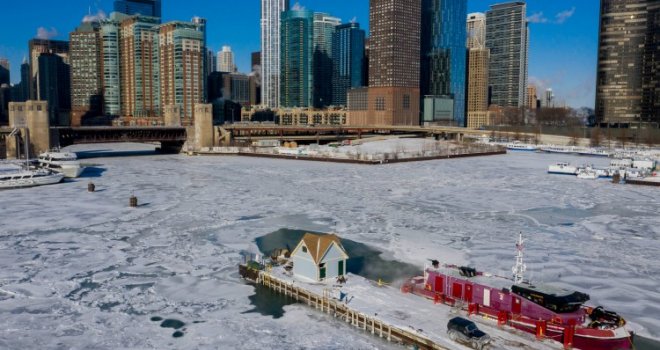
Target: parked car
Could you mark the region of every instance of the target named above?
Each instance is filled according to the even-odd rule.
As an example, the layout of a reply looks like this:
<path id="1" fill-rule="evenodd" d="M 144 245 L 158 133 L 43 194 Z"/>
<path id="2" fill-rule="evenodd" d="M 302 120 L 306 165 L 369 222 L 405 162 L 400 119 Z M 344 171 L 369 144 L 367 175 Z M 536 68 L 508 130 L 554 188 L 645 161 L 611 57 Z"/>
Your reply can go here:
<path id="1" fill-rule="evenodd" d="M 455 317 L 448 322 L 447 331 L 449 338 L 456 342 L 458 342 L 472 347 L 477 350 L 483 350 L 490 342 L 490 337 L 485 333 L 478 329 L 475 323 L 462 317 Z"/>

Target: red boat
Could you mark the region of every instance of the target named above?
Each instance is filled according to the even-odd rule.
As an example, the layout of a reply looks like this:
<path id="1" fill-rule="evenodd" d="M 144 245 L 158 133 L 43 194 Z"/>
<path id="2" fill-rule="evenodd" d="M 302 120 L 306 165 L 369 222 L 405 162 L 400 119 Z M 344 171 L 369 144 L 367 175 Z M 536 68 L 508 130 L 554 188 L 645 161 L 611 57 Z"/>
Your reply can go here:
<path id="1" fill-rule="evenodd" d="M 442 303 L 463 308 L 470 314 L 480 315 L 497 321 L 499 326 L 514 328 L 534 334 L 540 339 L 549 338 L 563 343 L 565 348 L 573 348 L 585 350 L 613 350 L 632 349 L 632 336 L 624 327 L 626 322 L 622 317 L 601 307 L 593 308 L 583 304 L 590 299 L 587 294 L 544 285 L 536 285 L 523 281 L 522 274 L 525 270 L 525 266 L 522 262 L 522 251 L 523 243 L 521 235 L 518 245 L 518 254 L 513 279 L 477 271 L 472 268 L 453 265 L 442 265 L 434 260 L 430 266 L 426 268 L 424 276 L 412 278 L 402 286 L 402 291 L 432 299 L 436 303 Z"/>

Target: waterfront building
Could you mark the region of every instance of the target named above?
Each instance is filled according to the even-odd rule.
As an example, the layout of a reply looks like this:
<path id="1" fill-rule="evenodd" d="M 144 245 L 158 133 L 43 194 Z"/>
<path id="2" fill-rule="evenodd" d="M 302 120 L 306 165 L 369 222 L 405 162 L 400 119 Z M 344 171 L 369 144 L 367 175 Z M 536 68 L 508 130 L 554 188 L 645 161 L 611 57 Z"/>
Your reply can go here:
<path id="1" fill-rule="evenodd" d="M 484 14 L 480 13 L 472 13 L 467 16 L 467 23 L 466 27 L 467 33 L 468 63 L 467 92 L 467 126 L 470 128 L 478 128 L 491 124 L 488 109 L 489 104 L 488 97 L 488 80 L 490 57 L 490 50 L 485 46 L 486 34 L 486 18 Z"/>
<path id="2" fill-rule="evenodd" d="M 28 44 L 29 48 L 29 55 L 30 77 L 28 84 L 29 86 L 29 95 L 28 99 L 35 100 L 44 100 L 39 92 L 44 90 L 39 87 L 39 64 L 38 62 L 39 56 L 46 53 L 55 54 L 61 57 L 63 61 L 63 63 L 68 64 L 69 43 L 66 41 L 39 39 L 31 39 Z"/>
<path id="3" fill-rule="evenodd" d="M 421 81 L 420 92 L 424 99 L 442 96 L 445 99 L 452 99 L 454 104 L 453 115 L 436 115 L 424 112 L 424 123 L 440 123 L 458 126 L 465 126 L 466 103 L 465 99 L 466 89 L 466 28 L 465 21 L 467 14 L 467 0 L 422 0 L 421 51 Z"/>
<path id="4" fill-rule="evenodd" d="M 38 56 L 38 85 L 39 89 L 38 93 L 41 101 L 46 101 L 48 108 L 48 115 L 51 126 L 70 126 L 70 121 L 71 101 L 70 68 L 61 56 L 53 53 L 44 53 Z"/>
<path id="5" fill-rule="evenodd" d="M 103 76 L 102 71 L 103 59 L 101 26 L 99 22 L 84 22 L 75 31 L 70 33 L 70 51 L 69 55 L 71 74 L 71 126 L 78 126 L 82 125 L 82 120 L 91 117 L 101 116 L 103 112 Z"/>
<path id="6" fill-rule="evenodd" d="M 595 114 L 598 123 L 625 123 L 648 122 L 660 123 L 660 2 L 656 0 L 601 0 L 598 61 Z"/>
<path id="7" fill-rule="evenodd" d="M 30 71 L 30 67 L 26 57 L 23 61 L 20 68 L 21 74 L 21 81 L 11 87 L 11 102 L 26 102 L 29 98 L 29 89 Z"/>
<path id="8" fill-rule="evenodd" d="M 103 98 L 103 111 L 105 115 L 115 117 L 121 115 L 121 90 L 120 67 L 120 42 L 119 38 L 121 22 L 129 16 L 115 12 L 108 18 L 101 21 L 101 55 L 102 63 L 101 67 Z"/>
<path id="9" fill-rule="evenodd" d="M 192 24 L 195 26 L 196 30 L 202 33 L 202 72 L 202 77 L 201 81 L 202 85 L 202 94 L 203 102 L 207 101 L 207 96 L 206 77 L 208 76 L 210 68 L 209 66 L 209 62 L 207 57 L 208 53 L 207 44 L 207 19 L 196 16 L 191 19 Z"/>
<path id="10" fill-rule="evenodd" d="M 205 84 L 205 69 L 204 65 L 206 53 L 204 46 L 204 32 L 199 29 L 199 23 L 174 21 L 166 23 L 158 27 L 158 43 L 160 83 L 160 103 L 161 107 L 174 106 L 181 108 L 181 125 L 190 125 L 194 124 L 195 105 L 205 102 L 204 90 Z"/>
<path id="11" fill-rule="evenodd" d="M 10 64 L 8 59 L 4 58 L 0 58 L 0 85 L 6 84 L 10 84 L 11 83 L 10 76 Z"/>
<path id="12" fill-rule="evenodd" d="M 528 26 L 526 18 L 526 2 L 509 2 L 500 4 L 492 5 L 486 14 L 486 47 L 490 49 L 489 84 L 491 91 L 491 103 L 504 107 L 522 107 L 526 102 L 526 89 L 528 74 L 528 49 L 529 45 Z"/>
<path id="13" fill-rule="evenodd" d="M 538 97 L 537 93 L 537 89 L 535 85 L 529 85 L 527 89 L 527 97 L 526 108 L 534 110 L 535 109 L 537 109 L 537 101 Z"/>
<path id="14" fill-rule="evenodd" d="M 313 104 L 315 108 L 322 108 L 332 104 L 332 88 L 333 66 L 332 37 L 335 31 L 335 27 L 341 24 L 341 19 L 329 15 L 325 13 L 314 13 L 313 26 Z"/>
<path id="15" fill-rule="evenodd" d="M 160 18 L 141 16 L 133 16 L 122 20 L 119 28 L 120 74 L 120 87 L 121 115 L 126 117 L 143 118 L 151 118 L 160 117 L 161 109 L 159 49 L 158 41 L 159 37 L 158 26 Z"/>
<path id="16" fill-rule="evenodd" d="M 315 282 L 329 279 L 333 280 L 338 277 L 346 275 L 346 263 L 349 257 L 341 243 L 339 237 L 333 234 L 321 235 L 306 233 L 296 247 L 291 253 L 291 258 L 294 266 L 293 271 L 294 275 L 308 279 Z"/>
<path id="17" fill-rule="evenodd" d="M 280 56 L 281 52 L 280 44 L 281 34 L 281 14 L 289 9 L 289 0 L 261 0 L 261 76 L 262 82 L 261 86 L 262 92 L 262 102 L 265 106 L 273 108 L 279 106 L 280 100 L 280 76 L 281 70 L 280 66 L 281 62 Z"/>
<path id="18" fill-rule="evenodd" d="M 115 0 L 114 5 L 114 11 L 128 15 L 138 15 L 150 17 L 162 18 L 161 0 Z"/>
<path id="19" fill-rule="evenodd" d="M 281 13 L 281 49 L 280 100 L 280 107 L 311 107 L 313 103 L 313 38 L 314 30 L 313 23 L 314 17 L 312 11 L 304 9 L 293 9 Z"/>
<path id="20" fill-rule="evenodd" d="M 333 35 L 332 46 L 333 67 L 332 88 L 332 105 L 339 106 L 347 106 L 347 94 L 350 89 L 362 87 L 366 85 L 364 78 L 365 44 L 365 31 L 361 29 L 359 23 L 354 22 L 337 26 Z"/>
<path id="21" fill-rule="evenodd" d="M 369 89 L 354 89 L 349 92 L 348 101 L 350 116 L 350 123 L 356 125 L 419 125 L 420 85 L 420 36 L 421 0 L 370 0 L 370 10 L 371 36 L 369 40 Z"/>
<path id="22" fill-rule="evenodd" d="M 221 51 L 218 52 L 217 57 L 218 64 L 217 71 L 221 72 L 225 72 L 232 73 L 236 71 L 236 67 L 235 63 L 234 54 L 230 46 L 223 46 Z"/>

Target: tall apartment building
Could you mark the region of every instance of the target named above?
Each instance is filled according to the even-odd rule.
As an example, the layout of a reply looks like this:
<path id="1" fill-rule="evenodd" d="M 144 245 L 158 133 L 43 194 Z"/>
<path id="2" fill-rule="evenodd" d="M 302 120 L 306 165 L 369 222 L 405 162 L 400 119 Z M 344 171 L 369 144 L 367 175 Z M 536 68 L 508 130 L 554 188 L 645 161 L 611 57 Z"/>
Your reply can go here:
<path id="1" fill-rule="evenodd" d="M 365 31 L 361 29 L 359 23 L 348 23 L 336 27 L 333 35 L 332 44 L 333 69 L 332 86 L 332 105 L 339 106 L 347 106 L 347 92 L 353 88 L 359 88 L 367 85 L 364 79 L 365 43 Z"/>
<path id="2" fill-rule="evenodd" d="M 486 46 L 490 51 L 489 83 L 491 90 L 491 103 L 503 107 L 523 107 L 526 101 L 525 97 L 528 74 L 528 48 L 529 44 L 528 25 L 526 18 L 526 4 L 522 2 L 511 2 L 492 5 L 486 14 Z"/>
<path id="3" fill-rule="evenodd" d="M 206 52 L 204 44 L 204 32 L 200 31 L 197 23 L 175 21 L 166 23 L 158 27 L 158 50 L 159 54 L 160 94 L 159 102 L 161 107 L 176 106 L 181 108 L 181 121 L 183 125 L 192 125 L 194 121 L 195 105 L 205 101 L 204 90 L 205 84 L 205 60 Z"/>
<path id="4" fill-rule="evenodd" d="M 86 118 L 101 116 L 103 113 L 103 76 L 102 72 L 103 62 L 103 43 L 101 30 L 101 26 L 99 22 L 87 22 L 81 24 L 75 31 L 70 33 L 70 51 L 69 55 L 71 74 L 71 126 L 82 126 L 82 120 Z"/>
<path id="5" fill-rule="evenodd" d="M 103 107 L 104 114 L 108 116 L 117 116 L 121 115 L 121 96 L 120 61 L 120 30 L 121 22 L 129 16 L 116 12 L 111 14 L 110 18 L 101 21 L 101 39 L 102 43 L 101 47 L 102 71 Z"/>
<path id="6" fill-rule="evenodd" d="M 128 15 L 139 15 L 149 17 L 162 18 L 162 11 L 161 0 L 115 0 L 114 5 L 114 11 Z"/>
<path id="7" fill-rule="evenodd" d="M 470 128 L 479 128 L 491 123 L 488 110 L 489 105 L 488 96 L 488 84 L 490 56 L 490 50 L 485 46 L 486 36 L 486 16 L 482 13 L 472 13 L 467 16 L 467 23 L 466 27 L 467 33 L 468 65 L 467 90 L 467 126 Z"/>
<path id="8" fill-rule="evenodd" d="M 207 55 L 208 55 L 207 42 L 207 19 L 196 16 L 191 19 L 191 23 L 194 25 L 196 30 L 202 33 L 202 73 L 203 77 L 202 79 L 203 89 L 202 94 L 203 98 L 203 102 L 207 101 L 207 78 L 211 70 L 209 66 L 209 61 Z"/>
<path id="9" fill-rule="evenodd" d="M 43 100 L 42 96 L 40 96 L 40 91 L 44 90 L 39 85 L 39 65 L 38 60 L 40 55 L 47 53 L 55 54 L 61 57 L 64 64 L 68 64 L 69 43 L 65 41 L 38 39 L 31 39 L 28 44 L 29 48 L 29 60 L 30 70 L 29 91 L 30 95 L 29 98 L 33 100 Z"/>
<path id="10" fill-rule="evenodd" d="M 273 109 L 279 107 L 280 99 L 280 74 L 281 70 L 280 65 L 281 61 L 280 56 L 281 52 L 280 48 L 281 32 L 280 28 L 281 24 L 281 13 L 289 9 L 289 0 L 261 0 L 261 54 L 262 104 Z"/>
<path id="11" fill-rule="evenodd" d="M 316 108 L 321 108 L 329 106 L 332 102 L 332 87 L 331 83 L 333 74 L 333 62 L 332 39 L 335 27 L 341 24 L 341 19 L 329 15 L 325 13 L 314 13 L 313 26 L 313 106 Z"/>
<path id="12" fill-rule="evenodd" d="M 293 9 L 281 13 L 281 37 L 280 42 L 281 46 L 280 103 L 280 107 L 288 108 L 299 107 L 311 107 L 313 103 L 313 39 L 314 29 L 313 24 L 314 16 L 312 11 L 304 9 Z"/>
<path id="13" fill-rule="evenodd" d="M 38 78 L 38 82 L 40 101 L 48 101 L 48 114 L 51 126 L 70 126 L 71 99 L 70 70 L 69 66 L 60 55 L 52 53 L 45 53 L 38 56 L 38 67 L 39 71 Z"/>
<path id="14" fill-rule="evenodd" d="M 121 22 L 119 33 L 120 69 L 121 115 L 133 117 L 157 117 L 161 116 L 159 47 L 158 42 L 159 37 L 158 26 L 161 20 L 155 17 L 133 16 L 125 19 Z"/>
<path id="15" fill-rule="evenodd" d="M 425 108 L 436 104 L 424 102 L 424 123 L 445 123 L 457 126 L 465 126 L 466 100 L 466 32 L 465 19 L 467 15 L 467 0 L 422 0 L 421 57 L 421 96 L 425 99 L 447 99 L 453 102 L 453 114 L 446 115 L 435 113 L 436 108 Z"/>
<path id="16" fill-rule="evenodd" d="M 0 86 L 4 84 L 10 84 L 10 64 L 8 59 L 4 58 L 0 58 Z"/>
<path id="17" fill-rule="evenodd" d="M 221 72 L 225 72 L 232 73 L 236 71 L 236 67 L 235 63 L 234 54 L 230 46 L 223 46 L 221 51 L 217 53 L 218 59 L 217 58 L 218 64 L 217 71 Z"/>
<path id="18" fill-rule="evenodd" d="M 639 122 L 649 122 L 660 123 L 660 2 L 656 0 L 601 0 L 596 99 L 596 119 L 598 123 Z"/>
<path id="19" fill-rule="evenodd" d="M 527 89 L 527 100 L 526 105 L 525 103 L 526 108 L 533 110 L 537 109 L 538 96 L 537 89 L 535 85 L 529 85 Z"/>
<path id="20" fill-rule="evenodd" d="M 369 89 L 355 89 L 349 92 L 348 101 L 351 125 L 419 125 L 420 83 L 420 36 L 421 0 L 370 0 L 370 10 L 371 36 L 369 40 Z"/>

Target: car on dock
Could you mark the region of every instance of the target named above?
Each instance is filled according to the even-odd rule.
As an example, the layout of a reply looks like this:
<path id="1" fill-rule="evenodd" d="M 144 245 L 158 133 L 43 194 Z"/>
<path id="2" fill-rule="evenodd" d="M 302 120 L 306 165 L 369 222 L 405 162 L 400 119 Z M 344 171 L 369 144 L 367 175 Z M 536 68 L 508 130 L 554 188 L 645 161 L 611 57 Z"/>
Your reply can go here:
<path id="1" fill-rule="evenodd" d="M 447 327 L 447 332 L 451 340 L 468 345 L 477 350 L 484 350 L 491 340 L 487 334 L 480 330 L 478 328 L 474 322 L 461 317 L 455 317 L 448 322 Z"/>

